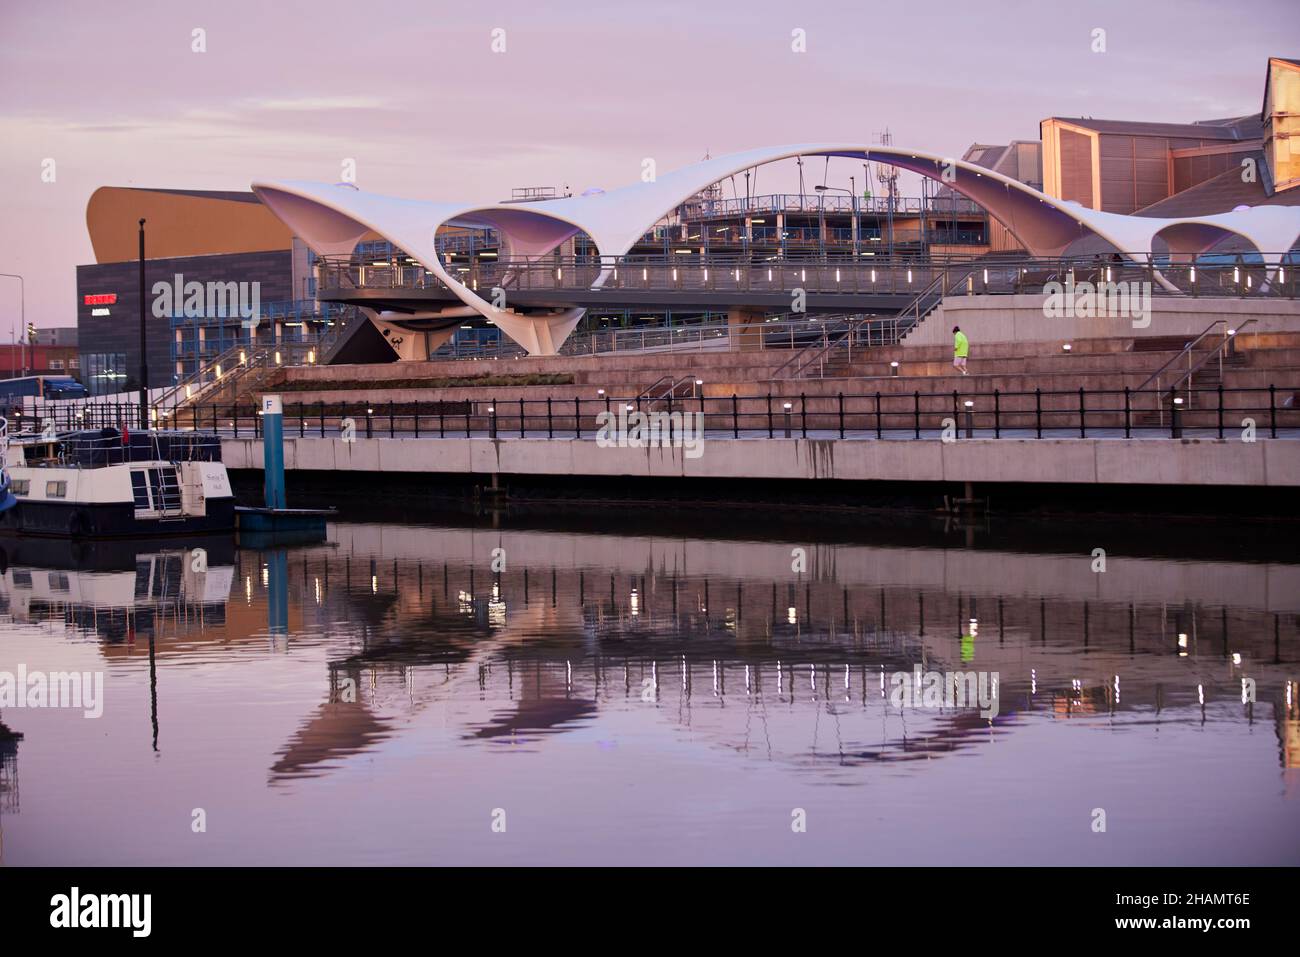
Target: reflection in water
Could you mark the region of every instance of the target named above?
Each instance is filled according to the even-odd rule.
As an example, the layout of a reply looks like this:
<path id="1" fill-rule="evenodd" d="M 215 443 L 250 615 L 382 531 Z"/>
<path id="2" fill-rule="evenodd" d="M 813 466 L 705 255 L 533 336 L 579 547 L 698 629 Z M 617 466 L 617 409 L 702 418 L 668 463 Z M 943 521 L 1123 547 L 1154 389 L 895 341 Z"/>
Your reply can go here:
<path id="1" fill-rule="evenodd" d="M 260 550 L 128 545 L 73 556 L 5 552 L 0 662 L 54 668 L 89 646 L 107 672 L 109 721 L 138 706 L 150 709 L 151 743 L 203 781 L 229 774 L 246 783 L 249 762 L 262 762 L 262 787 L 296 800 L 314 800 L 313 781 L 399 790 L 450 765 L 469 777 L 439 777 L 443 789 L 467 790 L 506 753 L 565 762 L 565 771 L 541 769 L 549 788 L 580 798 L 614 757 L 582 759 L 576 772 L 557 742 L 590 744 L 606 756 L 630 748 L 673 769 L 674 787 L 707 794 L 721 775 L 767 766 L 778 788 L 806 783 L 909 788 L 926 780 L 963 783 L 966 810 L 989 809 L 991 837 L 1041 765 L 1077 749 L 1135 785 L 1156 782 L 1201 749 L 1226 752 L 1272 725 L 1285 792 L 1293 795 L 1300 761 L 1300 711 L 1293 669 L 1300 570 L 1294 565 L 1111 556 L 1107 574 L 1092 574 L 1087 556 L 906 543 L 826 544 L 543 530 L 338 523 L 325 545 Z M 895 673 L 992 673 L 999 697 L 995 716 L 958 704 L 903 709 L 891 697 Z M 17 819 L 16 733 L 0 724 L 0 811 Z M 53 723 L 28 736 L 27 749 L 88 747 L 93 727 Z M 96 746 L 133 754 L 136 741 L 101 734 Z M 100 782 L 130 792 L 155 772 L 135 770 L 141 777 Z M 984 762 L 1006 777 L 998 787 L 979 777 Z M 37 713 L 14 710 L 6 719 L 27 729 Z M 806 571 L 790 572 L 795 547 L 806 549 Z M 1007 766 L 999 741 L 1025 749 Z M 678 794 L 646 794 L 646 812 Z M 284 861 L 311 859 L 295 844 Z M 1203 731 L 1197 742 L 1182 739 L 1183 728 Z"/>

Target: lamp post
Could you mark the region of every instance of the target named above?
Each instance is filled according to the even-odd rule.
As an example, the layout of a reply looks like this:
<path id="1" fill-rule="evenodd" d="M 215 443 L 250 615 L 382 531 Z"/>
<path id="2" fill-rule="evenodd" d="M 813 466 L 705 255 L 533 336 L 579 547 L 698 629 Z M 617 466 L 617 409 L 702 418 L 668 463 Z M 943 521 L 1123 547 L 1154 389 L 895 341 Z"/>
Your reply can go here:
<path id="1" fill-rule="evenodd" d="M 20 284 L 20 326 L 26 335 L 25 307 L 25 284 L 22 276 L 18 274 L 0 273 L 0 277 L 14 278 L 18 280 Z M 26 375 L 26 351 L 24 344 L 23 349 L 23 374 Z"/>
<path id="2" fill-rule="evenodd" d="M 147 433 L 150 427 L 149 406 L 149 377 L 147 353 L 146 314 L 145 238 L 145 218 L 140 218 L 139 223 L 139 323 L 140 360 L 140 384 L 141 392 L 140 415 L 140 429 Z"/>
<path id="3" fill-rule="evenodd" d="M 858 199 L 855 189 L 849 190 L 843 188 L 823 185 L 815 185 L 814 190 L 819 193 L 823 193 L 827 191 L 834 191 L 843 192 L 849 195 L 851 200 L 852 220 L 852 236 L 853 254 L 856 260 L 860 250 L 860 236 L 858 206 Z"/>

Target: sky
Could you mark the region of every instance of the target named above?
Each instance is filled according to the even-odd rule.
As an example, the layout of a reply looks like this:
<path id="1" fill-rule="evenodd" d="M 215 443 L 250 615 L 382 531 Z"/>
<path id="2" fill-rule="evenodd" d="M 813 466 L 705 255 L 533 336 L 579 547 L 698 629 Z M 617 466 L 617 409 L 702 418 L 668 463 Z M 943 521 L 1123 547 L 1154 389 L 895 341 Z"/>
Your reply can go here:
<path id="1" fill-rule="evenodd" d="M 75 265 L 94 261 L 84 219 L 89 195 L 102 185 L 245 190 L 253 179 L 340 180 L 345 160 L 354 160 L 360 189 L 420 198 L 494 202 L 519 186 L 616 187 L 639 179 L 644 158 L 653 158 L 659 171 L 754 146 L 836 140 L 868 144 L 887 128 L 897 144 L 960 157 L 969 144 L 1038 138 L 1038 121 L 1051 115 L 1183 122 L 1259 111 L 1267 56 L 1300 56 L 1300 4 L 1292 0 L 1135 0 L 1056 3 L 1052 0 L 886 3 L 834 0 L 644 0 L 493 2 L 248 2 L 0 0 L 0 273 L 20 274 L 27 318 L 42 327 L 75 325 Z M 0 334 L 19 323 L 20 283 L 0 276 Z M 1105 31 L 1105 52 L 1094 51 L 1097 29 Z"/>

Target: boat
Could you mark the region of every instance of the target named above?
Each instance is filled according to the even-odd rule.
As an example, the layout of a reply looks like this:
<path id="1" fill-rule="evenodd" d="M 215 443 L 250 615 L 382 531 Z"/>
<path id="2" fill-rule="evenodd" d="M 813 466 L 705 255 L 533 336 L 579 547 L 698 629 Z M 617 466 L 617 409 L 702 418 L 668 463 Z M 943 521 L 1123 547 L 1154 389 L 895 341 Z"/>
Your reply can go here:
<path id="1" fill-rule="evenodd" d="M 105 428 L 58 433 L 7 436 L 0 483 L 0 533 L 84 539 L 187 534 L 233 531 L 235 524 L 235 502 L 226 468 L 222 461 L 219 435 L 198 432 L 153 430 L 142 432 Z"/>

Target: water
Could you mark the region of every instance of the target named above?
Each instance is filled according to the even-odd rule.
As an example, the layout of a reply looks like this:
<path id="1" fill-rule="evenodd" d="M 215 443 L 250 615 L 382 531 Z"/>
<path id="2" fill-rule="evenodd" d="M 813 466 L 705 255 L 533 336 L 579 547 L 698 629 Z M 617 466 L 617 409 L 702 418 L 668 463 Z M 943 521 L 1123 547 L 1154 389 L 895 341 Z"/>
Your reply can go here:
<path id="1" fill-rule="evenodd" d="M 1025 543 L 987 531 L 789 521 L 773 532 L 761 513 L 731 512 L 717 519 L 621 509 L 601 517 L 457 518 L 331 525 L 327 544 L 276 551 L 239 550 L 218 541 L 71 548 L 65 543 L 7 542 L 0 610 L 0 670 L 103 672 L 103 717 L 88 720 L 76 709 L 0 708 L 0 850 L 4 864 L 957 864 L 1293 864 L 1300 861 L 1300 706 L 1295 693 L 1300 565 L 1263 548 L 1224 544 L 1213 557 L 1180 558 L 1137 545 L 1110 552 L 1104 574 L 1092 571 L 1091 544 L 1125 532 L 1092 526 L 1088 537 L 1049 532 Z M 998 715 L 984 718 L 977 707 L 894 708 L 893 674 L 922 671 L 997 673 Z M 1255 702 L 1243 702 L 1243 679 L 1255 681 Z"/>

